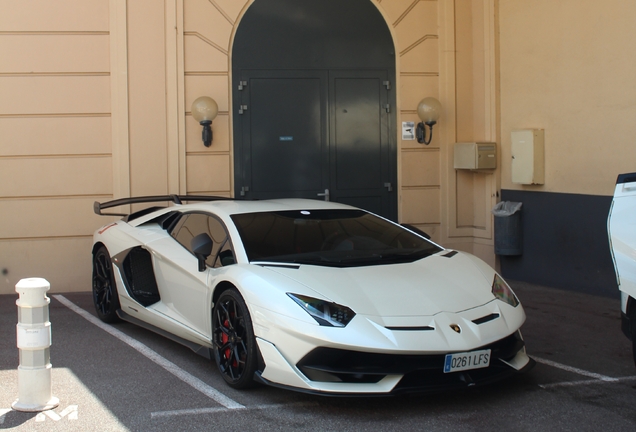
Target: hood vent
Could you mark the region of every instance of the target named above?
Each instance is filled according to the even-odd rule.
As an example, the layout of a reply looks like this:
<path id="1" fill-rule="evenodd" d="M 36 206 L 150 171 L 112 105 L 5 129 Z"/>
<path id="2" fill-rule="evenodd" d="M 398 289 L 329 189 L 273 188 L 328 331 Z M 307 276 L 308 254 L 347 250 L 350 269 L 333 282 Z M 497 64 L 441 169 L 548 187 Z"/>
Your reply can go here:
<path id="1" fill-rule="evenodd" d="M 301 265 L 287 264 L 266 263 L 262 262 L 253 262 L 250 264 L 254 264 L 263 267 L 283 268 L 292 269 L 299 269 Z"/>
<path id="2" fill-rule="evenodd" d="M 385 327 L 386 329 L 394 331 L 430 331 L 435 330 L 435 328 L 430 326 L 423 326 L 419 327 Z"/>
<path id="3" fill-rule="evenodd" d="M 471 321 L 475 324 L 479 325 L 493 320 L 499 318 L 500 315 L 497 313 L 493 313 L 491 314 Z"/>

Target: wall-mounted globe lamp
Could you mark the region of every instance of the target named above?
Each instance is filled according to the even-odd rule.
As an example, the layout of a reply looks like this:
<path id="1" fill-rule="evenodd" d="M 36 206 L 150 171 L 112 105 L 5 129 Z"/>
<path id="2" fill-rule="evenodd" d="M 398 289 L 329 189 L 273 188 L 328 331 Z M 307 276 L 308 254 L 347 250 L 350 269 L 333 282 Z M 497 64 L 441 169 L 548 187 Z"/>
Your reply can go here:
<path id="1" fill-rule="evenodd" d="M 428 97 L 421 100 L 418 105 L 417 110 L 418 115 L 421 121 L 417 126 L 416 133 L 417 141 L 426 145 L 431 143 L 433 126 L 436 124 L 441 112 L 442 107 L 440 102 L 436 98 Z M 426 130 L 425 125 L 429 126 L 428 140 L 426 137 Z"/>
<path id="2" fill-rule="evenodd" d="M 202 137 L 203 142 L 206 147 L 210 147 L 213 139 L 213 133 L 211 127 L 212 122 L 216 117 L 218 113 L 218 106 L 215 100 L 207 96 L 203 96 L 196 99 L 192 104 L 191 111 L 193 118 L 203 126 Z"/>

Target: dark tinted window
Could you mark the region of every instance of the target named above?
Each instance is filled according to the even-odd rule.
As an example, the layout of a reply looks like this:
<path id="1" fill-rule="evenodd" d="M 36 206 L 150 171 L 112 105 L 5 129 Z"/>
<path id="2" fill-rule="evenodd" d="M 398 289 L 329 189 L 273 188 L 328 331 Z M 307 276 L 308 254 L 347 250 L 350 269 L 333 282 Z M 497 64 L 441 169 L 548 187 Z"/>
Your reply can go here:
<path id="1" fill-rule="evenodd" d="M 209 215 L 201 213 L 191 213 L 183 216 L 177 224 L 171 234 L 178 242 L 192 253 L 191 242 L 194 237 L 204 232 L 208 234 L 213 241 L 213 247 L 212 252 L 206 261 L 207 266 L 218 267 L 234 263 L 234 255 L 228 237 L 227 233 L 222 223 L 217 219 Z"/>
<path id="2" fill-rule="evenodd" d="M 337 266 L 351 266 L 410 262 L 441 251 L 439 247 L 410 231 L 363 211 L 355 210 L 313 210 L 309 211 L 292 211 L 268 212 L 233 215 L 232 218 L 238 229 L 250 261 L 263 260 Z"/>

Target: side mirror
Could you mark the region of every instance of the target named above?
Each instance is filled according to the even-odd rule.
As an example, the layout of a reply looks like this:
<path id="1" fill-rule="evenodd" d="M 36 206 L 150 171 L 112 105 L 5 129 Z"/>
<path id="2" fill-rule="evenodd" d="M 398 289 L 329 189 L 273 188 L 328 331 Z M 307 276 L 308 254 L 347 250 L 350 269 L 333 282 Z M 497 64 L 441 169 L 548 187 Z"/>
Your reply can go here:
<path id="1" fill-rule="evenodd" d="M 201 272 L 205 271 L 206 267 L 205 261 L 209 256 L 212 252 L 213 242 L 209 235 L 206 233 L 201 233 L 193 238 L 191 241 L 191 247 L 193 252 L 198 260 L 198 270 Z"/>

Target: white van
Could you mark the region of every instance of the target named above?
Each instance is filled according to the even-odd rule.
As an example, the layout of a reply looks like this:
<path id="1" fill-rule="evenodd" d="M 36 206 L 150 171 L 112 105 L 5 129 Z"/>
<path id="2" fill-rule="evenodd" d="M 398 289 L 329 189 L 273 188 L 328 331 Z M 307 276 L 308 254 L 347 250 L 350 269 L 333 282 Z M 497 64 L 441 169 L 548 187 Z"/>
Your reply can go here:
<path id="1" fill-rule="evenodd" d="M 613 199 L 608 218 L 608 231 L 610 248 L 613 260 L 619 288 L 621 292 L 622 330 L 632 342 L 634 360 L 636 365 L 636 173 L 620 174 L 617 180 Z"/>

